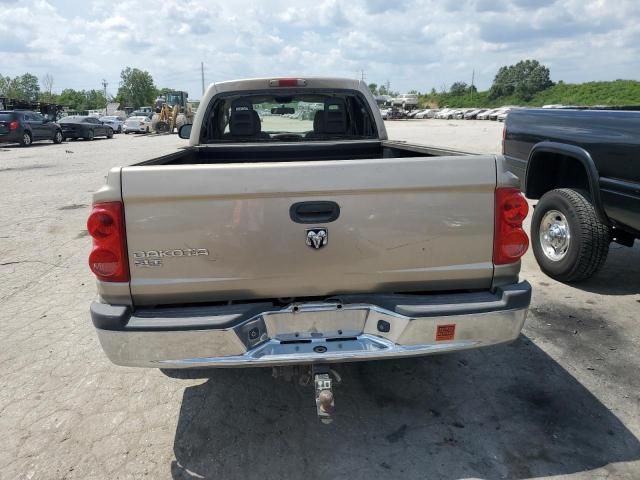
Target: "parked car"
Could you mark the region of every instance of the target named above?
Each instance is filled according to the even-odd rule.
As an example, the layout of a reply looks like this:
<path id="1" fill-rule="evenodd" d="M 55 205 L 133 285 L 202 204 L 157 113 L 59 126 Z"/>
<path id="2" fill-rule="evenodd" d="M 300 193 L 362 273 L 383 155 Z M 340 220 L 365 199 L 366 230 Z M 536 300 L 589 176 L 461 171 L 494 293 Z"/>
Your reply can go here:
<path id="1" fill-rule="evenodd" d="M 145 116 L 137 116 L 129 117 L 126 121 L 123 126 L 123 131 L 125 134 L 134 133 L 149 133 L 152 128 L 152 121 L 148 116 L 144 115 Z"/>
<path id="2" fill-rule="evenodd" d="M 396 97 L 391 100 L 391 106 L 399 106 L 404 109 L 417 107 L 418 103 L 418 96 L 415 94 L 402 94 Z"/>
<path id="3" fill-rule="evenodd" d="M 115 133 L 122 133 L 122 129 L 124 124 L 124 120 L 116 116 L 105 116 L 98 118 L 102 123 L 111 127 Z"/>
<path id="4" fill-rule="evenodd" d="M 178 136 L 189 141 L 188 147 L 139 164 L 110 169 L 105 186 L 95 193 L 87 226 L 94 243 L 88 260 L 100 293 L 89 309 L 105 355 L 118 365 L 172 369 L 214 367 L 293 367 L 312 380 L 318 415 L 324 422 L 331 419 L 333 404 L 331 364 L 439 354 L 510 342 L 519 337 L 530 302 L 531 286 L 519 278 L 521 256 L 527 251 L 528 239 L 521 227 L 529 206 L 517 188 L 517 178 L 505 170 L 501 155 L 476 155 L 390 140 L 373 96 L 365 83 L 333 78 L 243 80 L 211 84 L 191 125 L 182 125 Z M 299 123 L 274 115 L 260 123 L 258 112 L 266 104 L 277 104 L 284 94 L 293 107 L 309 97 L 325 104 L 301 130 Z M 294 373 L 294 369 L 274 369 L 274 375 Z"/>
<path id="5" fill-rule="evenodd" d="M 496 121 L 498 118 L 498 116 L 509 111 L 511 107 L 502 107 L 493 111 L 488 115 L 488 119 L 492 121 Z"/>
<path id="6" fill-rule="evenodd" d="M 477 120 L 488 120 L 490 115 L 491 115 L 498 110 L 500 110 L 497 108 L 495 109 L 490 109 L 478 114 L 476 117 Z"/>
<path id="7" fill-rule="evenodd" d="M 463 108 L 454 112 L 453 118 L 458 119 L 464 119 L 465 114 L 468 112 L 472 111 L 474 109 L 468 108 Z"/>
<path id="8" fill-rule="evenodd" d="M 439 119 L 446 119 L 450 115 L 453 110 L 452 108 L 445 108 L 443 109 L 442 109 L 436 114 L 434 118 Z"/>
<path id="9" fill-rule="evenodd" d="M 426 109 L 421 111 L 414 116 L 414 118 L 422 119 L 429 118 L 433 118 L 437 110 L 431 109 Z"/>
<path id="10" fill-rule="evenodd" d="M 383 120 L 387 120 L 390 109 L 386 108 L 382 108 L 384 109 L 380 109 L 380 113 L 383 119 Z"/>
<path id="11" fill-rule="evenodd" d="M 137 110 L 139 111 L 135 111 L 130 114 L 129 114 L 127 118 L 142 116 L 150 118 L 152 118 L 153 114 L 154 113 L 149 111 L 143 110 Z"/>
<path id="12" fill-rule="evenodd" d="M 57 144 L 63 142 L 63 136 L 61 128 L 59 124 L 48 119 L 41 114 L 37 112 L 21 110 L 6 110 L 0 112 L 0 143 L 17 143 L 24 147 L 28 147 L 35 141 L 50 140 Z"/>
<path id="13" fill-rule="evenodd" d="M 478 115 L 479 115 L 487 111 L 487 109 L 474 109 L 469 111 L 464 114 L 464 119 L 466 120 L 470 120 L 477 119 Z"/>
<path id="14" fill-rule="evenodd" d="M 82 138 L 90 141 L 97 137 L 105 137 L 111 139 L 114 134 L 114 130 L 109 126 L 104 124 L 96 116 L 69 116 L 60 120 L 60 125 L 62 129 L 62 134 L 65 139 L 75 139 Z"/>
<path id="15" fill-rule="evenodd" d="M 504 122 L 505 121 L 507 116 L 512 110 L 511 108 L 507 108 L 509 109 L 505 109 L 496 115 L 496 120 L 500 122 Z"/>
<path id="16" fill-rule="evenodd" d="M 640 122 L 640 111 L 539 109 L 513 109 L 506 118 L 503 150 L 509 169 L 520 178 L 521 189 L 529 199 L 538 200 L 531 221 L 531 238 L 534 255 L 541 269 L 552 278 L 567 282 L 583 280 L 595 274 L 605 262 L 611 241 L 627 246 L 633 246 L 635 239 L 640 239 Z M 640 265 L 628 266 L 637 269 Z"/>

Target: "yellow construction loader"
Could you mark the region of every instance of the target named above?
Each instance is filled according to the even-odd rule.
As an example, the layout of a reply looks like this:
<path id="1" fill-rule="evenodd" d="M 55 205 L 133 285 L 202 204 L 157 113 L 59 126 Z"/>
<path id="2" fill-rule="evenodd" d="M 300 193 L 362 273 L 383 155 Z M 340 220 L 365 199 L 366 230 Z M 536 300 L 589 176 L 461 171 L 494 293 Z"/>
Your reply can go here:
<path id="1" fill-rule="evenodd" d="M 188 96 L 187 92 L 181 91 L 173 91 L 158 97 L 155 103 L 155 112 L 152 118 L 152 130 L 157 133 L 173 133 L 175 128 L 179 129 L 182 125 L 193 123 L 194 114 L 187 100 Z"/>

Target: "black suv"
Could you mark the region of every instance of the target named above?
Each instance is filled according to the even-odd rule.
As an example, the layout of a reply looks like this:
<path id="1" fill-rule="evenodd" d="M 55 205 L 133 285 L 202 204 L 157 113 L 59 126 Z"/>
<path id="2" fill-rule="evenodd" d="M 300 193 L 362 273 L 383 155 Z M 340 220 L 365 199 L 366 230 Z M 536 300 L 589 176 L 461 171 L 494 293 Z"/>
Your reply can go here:
<path id="1" fill-rule="evenodd" d="M 57 144 L 63 142 L 63 135 L 60 125 L 48 119 L 40 113 L 22 110 L 14 111 L 0 111 L 0 143 L 19 143 L 22 147 L 30 146 L 34 141 L 45 140 L 50 140 Z"/>

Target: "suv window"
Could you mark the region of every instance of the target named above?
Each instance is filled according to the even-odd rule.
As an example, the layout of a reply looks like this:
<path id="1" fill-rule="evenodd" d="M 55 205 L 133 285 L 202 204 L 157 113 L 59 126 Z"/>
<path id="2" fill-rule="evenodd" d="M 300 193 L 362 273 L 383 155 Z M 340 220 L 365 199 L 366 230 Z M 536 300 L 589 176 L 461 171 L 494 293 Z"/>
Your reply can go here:
<path id="1" fill-rule="evenodd" d="M 0 121 L 12 121 L 17 118 L 20 119 L 19 115 L 13 112 L 0 112 Z"/>
<path id="2" fill-rule="evenodd" d="M 38 122 L 42 122 L 44 121 L 44 117 L 40 114 L 38 113 L 32 112 L 28 115 L 30 115 L 30 120 L 33 121 Z"/>

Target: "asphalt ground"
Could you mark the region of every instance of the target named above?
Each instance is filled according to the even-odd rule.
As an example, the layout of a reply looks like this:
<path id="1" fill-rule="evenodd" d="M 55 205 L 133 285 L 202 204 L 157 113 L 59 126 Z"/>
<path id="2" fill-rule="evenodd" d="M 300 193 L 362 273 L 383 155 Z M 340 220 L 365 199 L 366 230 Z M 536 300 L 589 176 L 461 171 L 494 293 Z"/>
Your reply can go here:
<path id="1" fill-rule="evenodd" d="M 171 152 L 185 143 L 176 136 L 116 136 L 113 140 L 73 141 L 59 145 L 37 144 L 27 149 L 0 145 L 0 365 L 0 479 L 120 479 L 129 478 L 302 479 L 328 478 L 495 479 L 564 478 L 577 479 L 640 479 L 640 245 L 632 249 L 613 245 L 604 268 L 595 278 L 577 285 L 563 285 L 541 274 L 530 252 L 524 258 L 522 274 L 535 288 L 531 310 L 521 337 L 510 345 L 417 359 L 350 364 L 341 369 L 344 381 L 336 390 L 337 420 L 328 427 L 316 421 L 312 390 L 272 378 L 269 369 L 213 370 L 207 379 L 174 379 L 158 371 L 113 366 L 102 353 L 87 311 L 96 290 L 85 262 L 91 245 L 85 228 L 92 192 L 101 186 L 109 167 L 130 164 Z M 386 122 L 391 138 L 484 153 L 497 151 L 502 125 L 492 122 L 419 120 Z"/>

